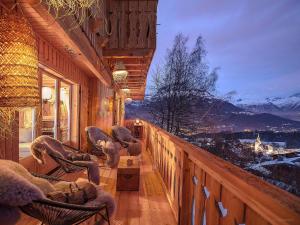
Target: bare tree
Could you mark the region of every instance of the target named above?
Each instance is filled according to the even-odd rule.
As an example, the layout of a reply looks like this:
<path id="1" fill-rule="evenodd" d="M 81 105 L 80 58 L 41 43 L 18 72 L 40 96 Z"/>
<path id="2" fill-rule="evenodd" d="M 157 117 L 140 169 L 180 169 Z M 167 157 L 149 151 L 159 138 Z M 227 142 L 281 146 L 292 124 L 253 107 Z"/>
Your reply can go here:
<path id="1" fill-rule="evenodd" d="M 209 72 L 209 68 L 204 60 L 206 53 L 204 46 L 202 37 L 200 35 L 197 39 L 194 47 L 190 52 L 187 46 L 188 38 L 181 34 L 178 34 L 175 38 L 172 49 L 167 50 L 165 61 L 163 64 L 158 66 L 153 76 L 153 82 L 151 99 L 148 106 L 149 111 L 153 116 L 156 123 L 171 133 L 177 134 L 189 124 L 191 120 L 189 119 L 193 114 L 194 108 L 199 106 L 198 104 L 201 99 L 212 95 L 217 78 L 217 69 L 215 69 L 211 72 Z"/>

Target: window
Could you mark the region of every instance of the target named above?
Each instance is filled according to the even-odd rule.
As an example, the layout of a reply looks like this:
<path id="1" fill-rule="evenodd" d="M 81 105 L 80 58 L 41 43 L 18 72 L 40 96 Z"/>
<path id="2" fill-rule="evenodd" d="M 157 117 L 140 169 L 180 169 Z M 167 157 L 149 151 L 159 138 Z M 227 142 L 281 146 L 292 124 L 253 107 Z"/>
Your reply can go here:
<path id="1" fill-rule="evenodd" d="M 31 155 L 30 150 L 30 146 L 36 135 L 35 132 L 35 109 L 33 108 L 24 108 L 20 110 L 19 111 L 19 158 L 21 159 Z"/>
<path id="2" fill-rule="evenodd" d="M 42 134 L 44 135 L 48 135 L 52 137 L 57 138 L 57 133 L 56 129 L 57 125 L 57 100 L 56 102 L 57 96 L 57 81 L 56 79 L 46 75 L 43 75 L 42 78 Z"/>

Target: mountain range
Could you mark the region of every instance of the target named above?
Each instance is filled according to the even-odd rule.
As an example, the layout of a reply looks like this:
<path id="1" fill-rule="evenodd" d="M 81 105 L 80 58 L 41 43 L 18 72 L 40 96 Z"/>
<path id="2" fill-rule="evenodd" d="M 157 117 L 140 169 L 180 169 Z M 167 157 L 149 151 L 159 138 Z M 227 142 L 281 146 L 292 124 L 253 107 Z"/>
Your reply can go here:
<path id="1" fill-rule="evenodd" d="M 262 130 L 285 131 L 300 131 L 300 92 L 287 98 L 269 98 L 264 102 L 247 104 L 240 100 L 235 104 L 215 98 L 213 98 L 202 100 L 196 103 L 193 111 L 186 120 L 187 120 L 191 130 L 198 132 L 216 132 L 229 130 L 234 132 L 246 130 Z M 149 98 L 145 98 L 144 102 L 134 102 L 126 105 L 126 118 L 139 118 L 153 121 L 152 116 L 148 111 L 146 105 L 149 105 Z"/>
<path id="2" fill-rule="evenodd" d="M 235 103 L 235 105 L 243 109 L 256 113 L 268 113 L 276 115 L 293 120 L 300 121 L 300 93 L 296 93 L 287 97 L 277 97 L 267 98 L 262 101 L 254 103 L 247 103 L 242 99 L 238 99 Z"/>

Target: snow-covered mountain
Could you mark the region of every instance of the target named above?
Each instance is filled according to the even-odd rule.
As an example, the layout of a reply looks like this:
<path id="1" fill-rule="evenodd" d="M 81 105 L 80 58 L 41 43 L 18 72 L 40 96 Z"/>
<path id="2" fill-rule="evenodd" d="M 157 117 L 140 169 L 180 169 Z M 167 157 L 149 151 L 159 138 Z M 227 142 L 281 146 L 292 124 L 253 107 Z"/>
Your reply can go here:
<path id="1" fill-rule="evenodd" d="M 257 102 L 252 103 L 245 101 L 247 100 L 240 99 L 234 103 L 236 104 L 236 105 L 248 111 L 250 111 L 256 113 L 269 113 L 281 116 L 287 118 L 300 121 L 300 93 L 296 93 L 287 97 L 278 97 L 266 98 L 265 100 Z"/>

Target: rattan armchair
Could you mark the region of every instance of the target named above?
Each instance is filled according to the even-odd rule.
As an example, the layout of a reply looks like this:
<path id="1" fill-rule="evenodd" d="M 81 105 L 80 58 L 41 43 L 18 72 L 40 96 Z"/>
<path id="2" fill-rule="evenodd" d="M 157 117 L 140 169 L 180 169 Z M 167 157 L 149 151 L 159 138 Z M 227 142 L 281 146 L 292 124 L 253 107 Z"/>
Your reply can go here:
<path id="1" fill-rule="evenodd" d="M 36 200 L 31 203 L 24 206 L 20 206 L 21 211 L 26 214 L 32 217 L 41 221 L 41 224 L 52 225 L 60 225 L 79 224 L 83 222 L 93 216 L 98 215 L 110 225 L 109 211 L 106 204 L 96 207 L 86 206 L 66 203 L 55 201 L 48 199 L 43 199 L 39 200 Z M 32 175 L 37 177 L 46 179 L 51 182 L 64 181 L 60 179 L 55 177 L 35 173 L 31 173 Z"/>
<path id="2" fill-rule="evenodd" d="M 78 164 L 71 161 L 58 156 L 54 154 L 49 153 L 48 155 L 59 165 L 54 170 L 50 171 L 47 175 L 56 177 L 57 178 L 58 178 L 64 175 L 64 174 L 78 172 L 86 170 L 89 182 L 90 182 L 90 174 L 89 167 L 84 165 L 78 165 Z"/>
<path id="3" fill-rule="evenodd" d="M 93 126 L 89 126 L 85 128 L 85 129 L 87 137 L 88 151 L 90 153 L 98 156 L 105 157 L 105 153 L 104 153 L 102 148 L 98 145 L 97 144 L 98 141 L 113 141 L 113 139 L 107 134 L 103 131 L 97 127 Z"/>
<path id="4" fill-rule="evenodd" d="M 45 164 L 44 153 L 45 153 L 56 162 L 58 166 L 47 174 L 52 176 L 59 177 L 67 173 L 80 172 L 78 171 L 87 170 L 88 179 L 91 181 L 91 170 L 97 170 L 98 167 L 98 162 L 93 160 L 91 155 L 87 154 L 82 154 L 81 152 L 73 150 L 68 150 L 73 147 L 68 146 L 67 148 L 63 143 L 55 139 L 45 135 L 44 135 L 35 139 L 31 146 L 31 152 L 35 159 L 40 163 Z M 91 168 L 96 166 L 97 168 Z"/>
<path id="5" fill-rule="evenodd" d="M 117 141 L 125 148 L 126 148 L 129 154 L 129 155 L 136 156 L 141 154 L 142 148 L 141 142 L 130 133 L 132 132 L 125 127 L 124 127 L 117 125 L 116 125 L 112 127 L 112 134 L 113 138 Z"/>
<path id="6" fill-rule="evenodd" d="M 94 207 L 78 205 L 54 201 L 47 199 L 43 199 L 41 200 L 36 200 L 29 204 L 20 207 L 21 210 L 26 214 L 41 221 L 41 224 L 52 225 L 64 225 L 79 224 L 83 222 L 94 215 L 98 215 L 110 225 L 110 222 L 108 210 L 106 203 L 98 207 Z"/>

